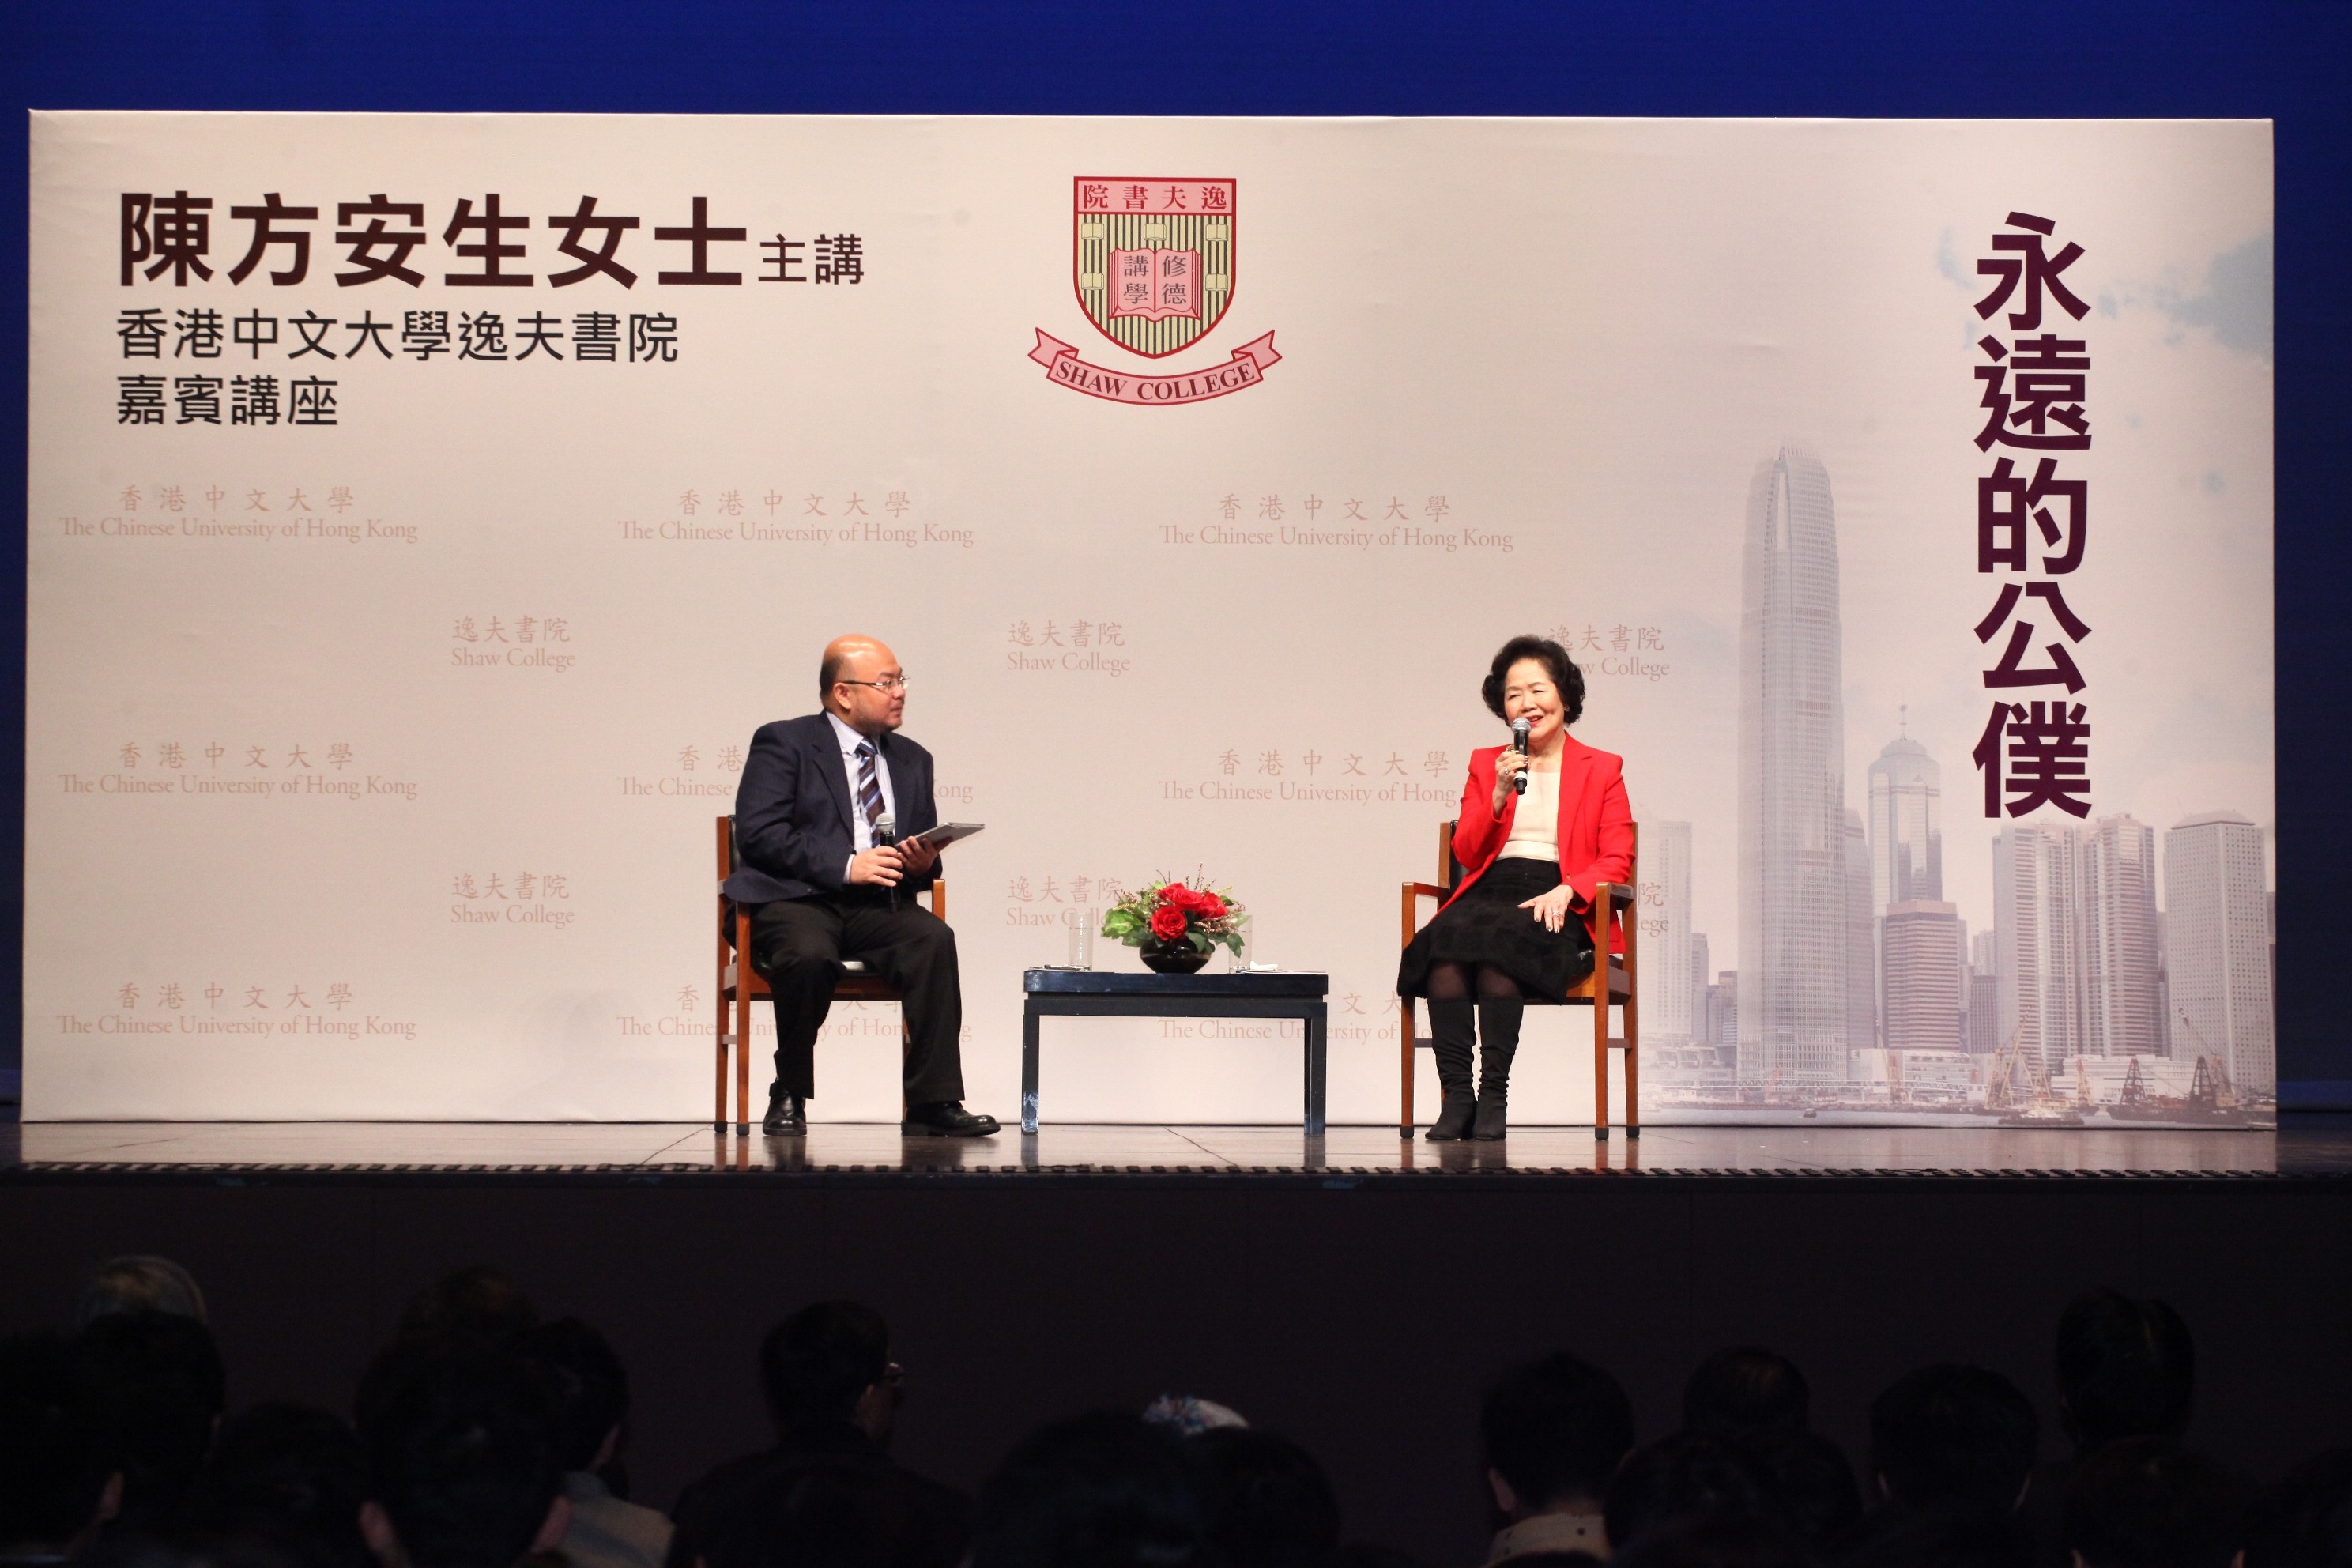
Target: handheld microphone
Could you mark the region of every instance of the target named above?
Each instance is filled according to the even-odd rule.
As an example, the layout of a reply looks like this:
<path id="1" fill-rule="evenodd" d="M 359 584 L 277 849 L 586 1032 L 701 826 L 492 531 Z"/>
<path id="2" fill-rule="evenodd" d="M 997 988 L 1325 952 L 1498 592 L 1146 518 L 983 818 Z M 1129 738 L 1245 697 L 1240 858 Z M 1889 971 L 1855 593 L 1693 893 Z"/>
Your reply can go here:
<path id="1" fill-rule="evenodd" d="M 1528 753 L 1531 722 L 1524 717 L 1512 723 L 1513 749 L 1523 757 Z M 1522 795 L 1526 793 L 1528 778 L 1526 768 L 1522 769 L 1514 775 L 1514 794 Z"/>
<path id="2" fill-rule="evenodd" d="M 897 842 L 895 816 L 887 812 L 875 821 L 873 834 L 876 847 L 896 846 Z M 888 903 L 894 913 L 897 907 L 898 890 L 895 883 L 888 888 Z"/>

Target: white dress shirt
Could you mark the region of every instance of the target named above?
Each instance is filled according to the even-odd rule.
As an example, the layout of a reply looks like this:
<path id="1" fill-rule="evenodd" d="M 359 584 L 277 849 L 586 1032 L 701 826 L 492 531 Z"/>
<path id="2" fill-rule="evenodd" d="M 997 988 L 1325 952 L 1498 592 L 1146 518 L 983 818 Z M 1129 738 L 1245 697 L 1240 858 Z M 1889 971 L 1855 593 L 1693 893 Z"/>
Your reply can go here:
<path id="1" fill-rule="evenodd" d="M 857 753 L 860 746 L 874 746 L 876 769 L 883 803 L 883 816 L 896 819 L 895 798 L 889 769 L 878 745 L 847 725 L 828 709 L 825 712 L 839 742 L 847 780 L 853 839 L 853 862 L 856 854 L 875 847 L 873 834 L 860 802 L 861 763 Z M 845 862 L 845 883 L 849 875 Z"/>

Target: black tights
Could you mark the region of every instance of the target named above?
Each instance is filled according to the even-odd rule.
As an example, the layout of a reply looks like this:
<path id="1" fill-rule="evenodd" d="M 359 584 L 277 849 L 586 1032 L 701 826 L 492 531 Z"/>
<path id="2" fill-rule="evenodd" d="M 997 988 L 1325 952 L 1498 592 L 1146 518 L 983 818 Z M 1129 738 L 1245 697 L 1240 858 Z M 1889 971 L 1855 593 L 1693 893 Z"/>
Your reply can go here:
<path id="1" fill-rule="evenodd" d="M 1515 980 L 1505 971 L 1493 964 L 1466 965 L 1454 961 L 1441 961 L 1432 965 L 1426 978 L 1426 997 L 1433 1002 L 1455 1002 L 1471 1000 L 1474 993 L 1478 1001 L 1522 998 L 1523 994 Z"/>
<path id="2" fill-rule="evenodd" d="M 1504 1097 L 1524 1015 L 1525 998 L 1516 980 L 1496 965 L 1444 961 L 1433 964 L 1426 978 L 1433 1050 L 1441 1079 L 1450 1096 L 1466 1096 L 1470 1089 L 1474 1037 L 1479 1048 L 1481 1097 L 1499 1103 Z"/>

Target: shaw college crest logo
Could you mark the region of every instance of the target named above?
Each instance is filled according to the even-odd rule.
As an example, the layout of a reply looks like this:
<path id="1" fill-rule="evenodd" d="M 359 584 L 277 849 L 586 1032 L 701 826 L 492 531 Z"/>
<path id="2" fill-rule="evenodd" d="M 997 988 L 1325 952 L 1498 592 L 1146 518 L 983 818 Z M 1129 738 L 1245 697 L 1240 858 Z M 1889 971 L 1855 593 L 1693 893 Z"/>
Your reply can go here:
<path id="1" fill-rule="evenodd" d="M 1230 178 L 1080 177 L 1073 182 L 1074 275 L 1078 304 L 1097 329 L 1121 349 L 1153 361 L 1177 353 L 1214 330 L 1231 305 L 1236 283 L 1237 181 Z M 1272 347 L 1272 331 L 1232 351 L 1229 359 L 1195 369 L 1140 374 L 1093 365 L 1078 358 L 1076 348 L 1039 330 L 1031 356 L 1057 384 L 1110 401 L 1151 405 L 1200 402 L 1254 386 L 1280 357 Z"/>

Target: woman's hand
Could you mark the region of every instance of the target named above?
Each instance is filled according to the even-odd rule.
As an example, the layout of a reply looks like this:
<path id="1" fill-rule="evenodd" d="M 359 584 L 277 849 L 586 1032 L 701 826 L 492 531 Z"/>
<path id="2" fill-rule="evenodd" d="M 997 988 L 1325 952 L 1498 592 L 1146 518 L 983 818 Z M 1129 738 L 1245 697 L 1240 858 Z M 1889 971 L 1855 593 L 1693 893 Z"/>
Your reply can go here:
<path id="1" fill-rule="evenodd" d="M 1521 903 L 1518 907 L 1533 911 L 1533 918 L 1553 933 L 1560 932 L 1570 915 L 1570 905 L 1576 896 L 1572 888 L 1563 883 L 1548 892 Z"/>
<path id="2" fill-rule="evenodd" d="M 1526 769 L 1530 759 L 1528 755 L 1506 746 L 1498 754 L 1496 760 L 1496 784 L 1493 803 L 1494 814 L 1498 819 L 1514 794 L 1513 781 L 1519 773 Z"/>

